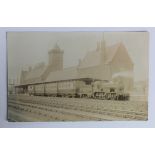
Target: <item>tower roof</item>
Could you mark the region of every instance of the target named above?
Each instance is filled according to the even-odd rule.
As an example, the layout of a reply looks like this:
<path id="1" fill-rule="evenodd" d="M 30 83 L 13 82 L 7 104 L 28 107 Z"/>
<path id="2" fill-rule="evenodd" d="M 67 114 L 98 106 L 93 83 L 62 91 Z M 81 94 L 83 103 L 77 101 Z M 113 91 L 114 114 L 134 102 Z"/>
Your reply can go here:
<path id="1" fill-rule="evenodd" d="M 60 50 L 60 48 L 58 44 L 57 43 L 55 44 L 53 49 Z"/>
<path id="2" fill-rule="evenodd" d="M 62 51 L 57 43 L 56 43 L 52 49 L 51 50 L 50 49 L 48 53 L 59 52 L 61 52 Z"/>

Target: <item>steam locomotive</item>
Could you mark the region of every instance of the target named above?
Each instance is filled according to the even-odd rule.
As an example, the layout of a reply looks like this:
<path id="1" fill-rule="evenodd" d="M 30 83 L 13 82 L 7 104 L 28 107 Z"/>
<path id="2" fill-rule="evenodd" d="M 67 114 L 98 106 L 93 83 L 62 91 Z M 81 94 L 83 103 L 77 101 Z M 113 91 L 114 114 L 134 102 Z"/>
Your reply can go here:
<path id="1" fill-rule="evenodd" d="M 29 95 L 40 96 L 44 96 L 63 97 L 67 97 L 86 98 L 91 98 L 107 100 L 129 100 L 130 94 L 125 92 L 124 87 L 123 85 L 116 83 L 115 83 L 112 81 L 95 80 L 90 78 L 86 78 L 84 79 L 68 80 L 64 81 L 50 82 L 39 83 L 33 84 L 29 84 L 27 87 L 27 88 L 24 93 L 28 93 Z M 20 90 L 17 89 L 17 92 L 20 93 L 24 90 L 20 88 Z"/>

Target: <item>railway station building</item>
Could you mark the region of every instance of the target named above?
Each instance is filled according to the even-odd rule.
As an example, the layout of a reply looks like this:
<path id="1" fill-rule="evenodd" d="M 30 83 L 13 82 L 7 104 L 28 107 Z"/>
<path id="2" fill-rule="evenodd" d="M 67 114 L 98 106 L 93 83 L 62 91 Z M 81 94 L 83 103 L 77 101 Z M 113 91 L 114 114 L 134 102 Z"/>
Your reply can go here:
<path id="1" fill-rule="evenodd" d="M 134 77 L 133 74 L 134 65 L 123 42 L 118 43 L 114 45 L 108 46 L 107 46 L 105 41 L 103 40 L 102 40 L 97 43 L 96 49 L 93 50 L 88 52 L 84 58 L 80 60 L 78 65 L 74 67 L 64 68 L 63 65 L 63 56 L 65 53 L 56 43 L 52 50 L 51 48 L 48 52 L 48 64 L 46 65 L 43 63 L 39 64 L 35 67 L 34 68 L 30 67 L 26 70 L 21 71 L 20 81 L 20 85 L 16 86 L 19 88 L 24 89 L 25 93 L 27 90 L 27 86 L 30 84 L 58 81 L 65 81 L 83 78 L 93 79 L 97 79 L 107 81 L 116 80 L 114 81 L 124 82 L 126 85 L 126 89 L 131 90 L 132 90 Z"/>

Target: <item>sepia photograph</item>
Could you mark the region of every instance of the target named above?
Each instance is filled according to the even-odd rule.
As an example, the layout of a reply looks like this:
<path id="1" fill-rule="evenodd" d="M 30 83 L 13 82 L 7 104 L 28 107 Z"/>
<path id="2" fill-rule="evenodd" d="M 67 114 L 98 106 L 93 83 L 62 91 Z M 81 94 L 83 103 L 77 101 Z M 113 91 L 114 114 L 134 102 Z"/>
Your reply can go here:
<path id="1" fill-rule="evenodd" d="M 94 31 L 46 32 L 22 31 L 24 32 L 7 32 L 7 58 L 8 76 L 7 118 L 9 122 L 52 122 L 95 121 L 148 121 L 148 87 L 149 80 L 148 74 L 149 37 L 149 32 L 145 31 L 108 32 Z"/>

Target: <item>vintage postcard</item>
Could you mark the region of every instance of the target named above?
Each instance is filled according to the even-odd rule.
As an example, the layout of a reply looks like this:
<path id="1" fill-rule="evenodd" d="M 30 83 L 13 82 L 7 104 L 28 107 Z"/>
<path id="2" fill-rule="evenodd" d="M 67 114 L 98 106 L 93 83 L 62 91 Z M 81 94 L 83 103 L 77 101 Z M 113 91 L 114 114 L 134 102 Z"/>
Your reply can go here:
<path id="1" fill-rule="evenodd" d="M 148 69 L 149 37 L 149 32 L 142 32 L 91 32 L 34 32 L 30 32 L 7 32 L 8 73 L 8 121 L 15 122 L 27 122 L 80 121 L 148 121 Z"/>

